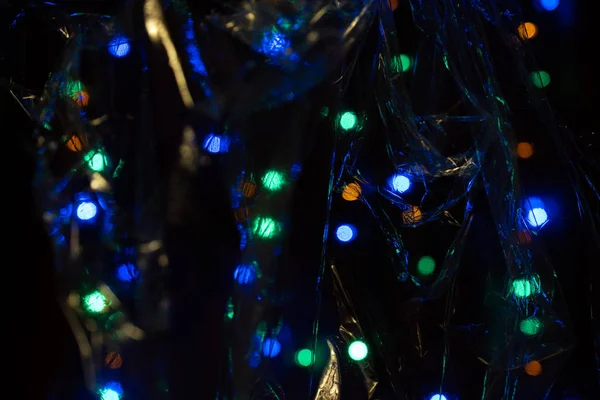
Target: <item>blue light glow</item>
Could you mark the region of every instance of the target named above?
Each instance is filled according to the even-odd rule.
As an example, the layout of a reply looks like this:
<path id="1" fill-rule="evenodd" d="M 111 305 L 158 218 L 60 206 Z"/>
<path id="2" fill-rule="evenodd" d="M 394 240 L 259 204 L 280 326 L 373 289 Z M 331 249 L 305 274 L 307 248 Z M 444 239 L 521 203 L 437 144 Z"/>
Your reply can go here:
<path id="1" fill-rule="evenodd" d="M 353 226 L 346 224 L 339 226 L 336 231 L 336 235 L 338 240 L 342 242 L 349 242 L 353 240 L 356 236 L 356 230 Z"/>
<path id="2" fill-rule="evenodd" d="M 431 395 L 430 400 L 447 400 L 446 396 L 445 396 L 442 394 L 436 394 L 432 396 Z"/>
<path id="3" fill-rule="evenodd" d="M 241 285 L 248 285 L 253 283 L 257 279 L 257 274 L 256 270 L 253 265 L 239 265 L 234 272 L 234 279 Z"/>
<path id="4" fill-rule="evenodd" d="M 410 189 L 411 184 L 410 180 L 407 176 L 399 174 L 393 176 L 390 180 L 390 185 L 392 189 L 396 192 L 400 193 L 404 193 Z"/>
<path id="5" fill-rule="evenodd" d="M 115 36 L 110 42 L 108 48 L 109 53 L 115 57 L 120 58 L 124 57 L 128 55 L 130 51 L 130 47 L 129 40 L 122 36 Z"/>
<path id="6" fill-rule="evenodd" d="M 229 143 L 227 137 L 213 134 L 210 134 L 205 137 L 203 148 L 207 151 L 214 154 L 227 152 L 229 147 Z"/>
<path id="7" fill-rule="evenodd" d="M 547 11 L 552 11 L 559 7 L 560 1 L 560 0 L 537 0 L 542 9 L 543 9 Z"/>
<path id="8" fill-rule="evenodd" d="M 97 206 L 93 202 L 85 201 L 78 205 L 76 213 L 78 219 L 83 221 L 87 221 L 92 219 L 96 216 L 97 212 Z"/>
<path id="9" fill-rule="evenodd" d="M 272 30 L 265 33 L 261 43 L 259 51 L 269 57 L 273 57 L 280 56 L 284 55 L 286 51 L 290 46 L 290 39 L 285 35 L 276 31 Z"/>
<path id="10" fill-rule="evenodd" d="M 529 197 L 525 202 L 524 209 L 527 223 L 534 228 L 541 227 L 548 222 L 549 218 L 548 214 L 545 207 L 544 202 L 540 198 L 534 197 Z"/>
<path id="11" fill-rule="evenodd" d="M 130 282 L 133 280 L 138 278 L 139 272 L 137 268 L 131 263 L 126 263 L 119 266 L 117 270 L 117 278 L 124 282 Z"/>
<path id="12" fill-rule="evenodd" d="M 263 349 L 263 353 L 265 357 L 272 358 L 276 357 L 280 352 L 281 350 L 281 345 L 277 339 L 273 338 L 268 338 L 264 340 Z"/>
<path id="13" fill-rule="evenodd" d="M 123 390 L 121 384 L 113 381 L 114 382 L 108 382 L 104 387 L 99 390 L 100 400 L 120 400 L 123 394 Z"/>
<path id="14" fill-rule="evenodd" d="M 186 42 L 187 40 L 186 50 L 188 54 L 189 60 L 192 67 L 193 71 L 203 76 L 208 76 L 206 68 L 204 62 L 202 61 L 201 54 L 196 42 L 194 30 L 194 21 L 190 18 L 187 23 L 186 28 Z"/>

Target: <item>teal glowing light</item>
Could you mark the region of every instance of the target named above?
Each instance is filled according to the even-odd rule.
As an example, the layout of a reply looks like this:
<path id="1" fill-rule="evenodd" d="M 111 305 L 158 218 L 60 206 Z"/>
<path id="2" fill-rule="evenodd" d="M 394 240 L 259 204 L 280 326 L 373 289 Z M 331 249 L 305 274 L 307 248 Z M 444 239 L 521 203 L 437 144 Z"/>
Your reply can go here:
<path id="1" fill-rule="evenodd" d="M 295 360 L 298 365 L 303 367 L 307 367 L 311 365 L 312 365 L 314 359 L 313 352 L 309 349 L 302 349 L 297 352 L 295 356 Z"/>
<path id="2" fill-rule="evenodd" d="M 99 313 L 103 311 L 107 307 L 108 303 L 107 299 L 103 294 L 98 291 L 96 291 L 90 294 L 89 294 L 83 298 L 83 305 L 86 310 L 91 313 Z"/>
<path id="3" fill-rule="evenodd" d="M 368 353 L 368 347 L 363 341 L 357 340 L 351 343 L 348 348 L 348 353 L 351 359 L 355 361 L 359 361 L 363 360 L 367 357 Z"/>
<path id="4" fill-rule="evenodd" d="M 340 115 L 339 120 L 340 127 L 344 130 L 351 130 L 356 128 L 358 123 L 358 119 L 355 113 L 353 112 L 348 111 L 343 113 Z"/>
<path id="5" fill-rule="evenodd" d="M 257 217 L 254 221 L 252 230 L 254 234 L 261 238 L 265 239 L 269 239 L 274 237 L 278 234 L 280 229 L 279 225 L 276 221 L 269 217 Z"/>

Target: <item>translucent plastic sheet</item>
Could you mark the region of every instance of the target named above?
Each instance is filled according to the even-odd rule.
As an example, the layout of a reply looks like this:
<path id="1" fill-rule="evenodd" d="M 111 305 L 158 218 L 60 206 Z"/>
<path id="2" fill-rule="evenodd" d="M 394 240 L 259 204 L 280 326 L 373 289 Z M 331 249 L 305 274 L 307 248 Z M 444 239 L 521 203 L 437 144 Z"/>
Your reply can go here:
<path id="1" fill-rule="evenodd" d="M 487 34 L 492 31 L 514 55 L 526 83 L 526 51 L 516 32 L 522 20 L 516 1 L 417 0 L 396 12 L 410 13 L 418 31 L 415 59 L 400 57 L 399 37 L 390 6 L 386 1 L 249 1 L 227 5 L 225 13 L 194 15 L 184 3 L 147 0 L 130 3 L 119 18 L 72 14 L 70 32 L 59 67 L 50 77 L 43 95 L 26 105 L 39 124 L 40 166 L 37 187 L 55 249 L 61 304 L 78 341 L 89 390 L 108 400 L 107 393 L 130 398 L 204 398 L 212 389 L 220 399 L 311 398 L 316 400 L 421 398 L 438 394 L 448 399 L 461 398 L 461 351 L 468 349 L 474 362 L 484 366 L 485 375 L 467 379 L 483 398 L 542 398 L 550 391 L 559 364 L 574 342 L 553 267 L 537 240 L 539 199 L 526 197 L 519 181 L 509 107 L 498 84 Z M 290 326 L 299 311 L 289 299 L 298 288 L 283 278 L 296 268 L 290 252 L 292 205 L 318 142 L 330 142 L 321 207 L 325 208 L 320 266 L 310 269 L 316 288 L 306 335 L 292 334 Z M 472 302 L 484 303 L 485 319 L 470 320 L 460 313 L 457 275 L 466 247 L 476 242 L 471 233 L 476 207 L 488 208 L 501 252 L 485 268 L 486 286 Z M 368 212 L 386 244 L 389 264 L 374 265 L 364 257 L 358 273 L 353 272 L 343 247 L 332 240 L 351 241 L 356 234 L 355 226 L 335 224 L 360 209 Z M 392 282 L 384 305 L 366 295 L 369 283 L 357 279 L 374 269 Z M 322 329 L 329 292 L 333 292 L 340 323 L 337 332 Z M 351 355 L 350 345 L 369 352 L 366 358 Z M 298 366 L 310 366 L 308 375 L 293 375 Z M 393 318 L 375 310 L 384 307 L 394 311 Z M 319 90 L 334 95 L 315 98 Z M 573 167 L 573 180 L 582 175 Z"/>

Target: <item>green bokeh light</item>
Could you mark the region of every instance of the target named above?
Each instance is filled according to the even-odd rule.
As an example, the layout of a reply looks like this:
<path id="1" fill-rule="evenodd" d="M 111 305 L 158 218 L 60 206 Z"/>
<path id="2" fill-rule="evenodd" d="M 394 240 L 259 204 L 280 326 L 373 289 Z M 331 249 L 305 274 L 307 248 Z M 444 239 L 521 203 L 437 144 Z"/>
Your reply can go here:
<path id="1" fill-rule="evenodd" d="M 83 298 L 83 305 L 86 310 L 91 313 L 99 313 L 103 311 L 108 305 L 108 301 L 104 295 L 98 291 L 89 294 Z"/>
<path id="2" fill-rule="evenodd" d="M 348 353 L 351 359 L 355 361 L 359 361 L 363 360 L 367 357 L 368 353 L 368 347 L 363 341 L 357 340 L 351 343 L 348 348 Z"/>
<path id="3" fill-rule="evenodd" d="M 396 73 L 409 71 L 412 67 L 413 63 L 412 57 L 408 55 L 404 54 L 399 55 L 394 57 L 391 62 L 392 71 Z"/>
<path id="4" fill-rule="evenodd" d="M 538 317 L 531 317 L 521 321 L 519 325 L 520 331 L 524 334 L 528 336 L 532 336 L 536 335 L 542 330 L 543 324 Z"/>
<path id="5" fill-rule="evenodd" d="M 355 113 L 350 111 L 349 111 L 342 113 L 341 116 L 340 115 L 339 120 L 340 127 L 344 130 L 348 130 L 355 129 L 357 125 L 358 121 L 358 119 Z"/>
<path id="6" fill-rule="evenodd" d="M 262 182 L 265 188 L 270 191 L 276 191 L 280 189 L 286 184 L 285 177 L 282 173 L 272 170 L 266 172 L 262 178 Z"/>
<path id="7" fill-rule="evenodd" d="M 428 256 L 425 256 L 420 258 L 417 264 L 417 272 L 421 275 L 428 276 L 426 275 L 431 275 L 435 270 L 436 265 L 435 261 L 432 257 Z"/>
<path id="8" fill-rule="evenodd" d="M 252 232 L 261 238 L 268 239 L 275 237 L 279 232 L 280 228 L 278 223 L 270 217 L 257 217 L 254 221 Z"/>
<path id="9" fill-rule="evenodd" d="M 539 277 L 536 276 L 532 276 L 528 278 L 524 278 L 516 279 L 512 282 L 511 289 L 511 293 L 515 296 L 519 298 L 525 298 L 535 294 L 539 293 L 540 287 Z"/>
<path id="10" fill-rule="evenodd" d="M 90 169 L 95 172 L 100 172 L 105 169 L 107 165 L 107 161 L 106 157 L 102 152 L 98 151 L 90 151 L 85 157 L 85 159 L 88 163 Z"/>
<path id="11" fill-rule="evenodd" d="M 303 349 L 301 350 L 300 350 L 296 353 L 295 358 L 296 362 L 299 366 L 306 367 L 310 366 L 313 362 L 313 352 L 309 349 Z"/>
<path id="12" fill-rule="evenodd" d="M 549 73 L 545 71 L 539 70 L 540 71 L 535 71 L 530 74 L 530 78 L 533 85 L 538 88 L 542 88 L 546 87 L 550 84 L 551 80 Z"/>

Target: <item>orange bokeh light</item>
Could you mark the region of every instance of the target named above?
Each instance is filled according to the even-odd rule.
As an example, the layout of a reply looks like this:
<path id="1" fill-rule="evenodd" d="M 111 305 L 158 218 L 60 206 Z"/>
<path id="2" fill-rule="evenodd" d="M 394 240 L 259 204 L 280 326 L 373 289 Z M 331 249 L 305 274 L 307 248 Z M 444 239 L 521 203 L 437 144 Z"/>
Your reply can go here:
<path id="1" fill-rule="evenodd" d="M 539 376 L 542 372 L 542 368 L 541 364 L 537 361 L 531 361 L 525 365 L 525 371 L 528 375 L 533 376 Z"/>
<path id="2" fill-rule="evenodd" d="M 89 100 L 89 96 L 87 92 L 83 91 L 79 91 L 74 94 L 73 94 L 72 98 L 80 107 L 84 107 L 88 105 Z"/>
<path id="3" fill-rule="evenodd" d="M 347 201 L 355 201 L 361 196 L 362 190 L 359 184 L 355 183 L 351 183 L 347 185 L 343 188 L 342 194 L 342 198 Z"/>
<path id="4" fill-rule="evenodd" d="M 242 186 L 242 195 L 247 198 L 250 198 L 254 196 L 256 192 L 256 185 L 254 182 L 250 181 L 245 181 Z"/>
<path id="5" fill-rule="evenodd" d="M 416 206 L 413 206 L 412 208 L 408 210 L 403 212 L 402 215 L 403 223 L 408 225 L 413 224 L 419 222 L 422 218 L 422 213 L 420 208 Z"/>
<path id="6" fill-rule="evenodd" d="M 81 151 L 84 148 L 80 139 L 77 135 L 73 135 L 67 142 L 66 144 L 68 149 L 75 152 Z"/>
<path id="7" fill-rule="evenodd" d="M 121 367 L 123 362 L 122 356 L 119 354 L 115 352 L 111 352 L 106 356 L 105 361 L 105 365 L 112 369 L 117 369 Z"/>
<path id="8" fill-rule="evenodd" d="M 520 37 L 525 40 L 528 39 L 532 39 L 536 37 L 538 33 L 538 29 L 536 25 L 530 22 L 526 22 L 518 26 L 517 30 Z"/>
<path id="9" fill-rule="evenodd" d="M 522 142 L 517 145 L 517 156 L 523 159 L 527 159 L 531 157 L 533 155 L 534 151 L 533 146 L 531 143 L 526 142 Z"/>
<path id="10" fill-rule="evenodd" d="M 398 6 L 398 0 L 388 0 L 388 3 L 392 10 L 396 10 Z"/>

